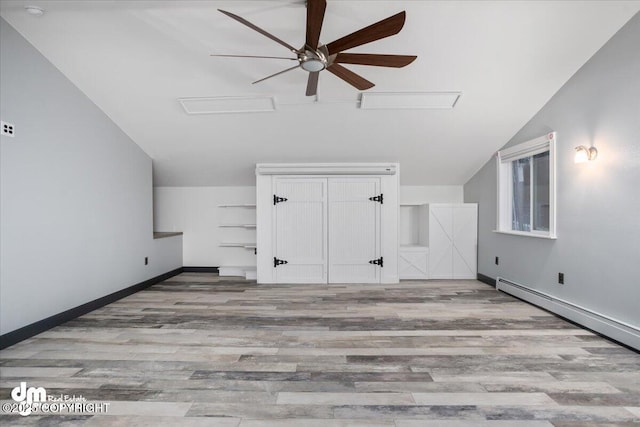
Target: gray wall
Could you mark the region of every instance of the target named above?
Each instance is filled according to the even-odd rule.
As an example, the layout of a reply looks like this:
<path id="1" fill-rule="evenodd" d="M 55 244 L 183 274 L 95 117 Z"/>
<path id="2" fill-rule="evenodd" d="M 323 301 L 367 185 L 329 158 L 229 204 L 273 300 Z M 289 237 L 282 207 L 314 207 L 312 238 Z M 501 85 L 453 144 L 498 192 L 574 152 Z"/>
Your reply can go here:
<path id="1" fill-rule="evenodd" d="M 180 237 L 152 240 L 152 160 L 98 108 L 4 20 L 0 20 L 0 117 L 16 126 L 16 138 L 1 137 L 0 149 L 0 333 L 5 333 L 182 266 L 182 242 Z M 144 256 L 150 257 L 150 265 L 144 266 Z"/>
<path id="2" fill-rule="evenodd" d="M 510 146 L 553 131 L 557 131 L 557 241 L 492 233 L 496 226 L 496 159 L 491 159 L 464 187 L 465 202 L 479 202 L 479 273 L 495 278 L 499 276 L 547 293 L 636 326 L 640 326 L 640 48 L 640 13 L 634 17 L 559 90 L 556 95 L 504 146 Z M 594 163 L 574 164 L 574 146 L 593 144 L 597 147 L 600 156 Z M 556 284 L 558 272 L 565 272 L 565 285 Z M 500 256 L 500 266 L 494 264 L 494 256 Z"/>

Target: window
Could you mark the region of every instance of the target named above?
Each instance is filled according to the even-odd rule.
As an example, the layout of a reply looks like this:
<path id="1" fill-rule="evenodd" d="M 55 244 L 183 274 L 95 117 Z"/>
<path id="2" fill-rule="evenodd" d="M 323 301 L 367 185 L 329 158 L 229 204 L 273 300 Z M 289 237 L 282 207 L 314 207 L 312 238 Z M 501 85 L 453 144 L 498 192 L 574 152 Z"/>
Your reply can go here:
<path id="1" fill-rule="evenodd" d="M 549 134 L 505 149 L 498 152 L 498 207 L 497 232 L 547 238 L 555 238 L 555 133 Z"/>

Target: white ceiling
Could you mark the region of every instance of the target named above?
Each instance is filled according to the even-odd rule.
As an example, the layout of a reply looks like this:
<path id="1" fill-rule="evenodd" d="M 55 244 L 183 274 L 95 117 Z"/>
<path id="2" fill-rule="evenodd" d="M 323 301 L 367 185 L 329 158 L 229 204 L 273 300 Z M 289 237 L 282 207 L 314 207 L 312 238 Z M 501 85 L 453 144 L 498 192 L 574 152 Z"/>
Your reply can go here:
<path id="1" fill-rule="evenodd" d="M 408 13 L 405 27 L 398 35 L 357 48 L 353 52 L 419 55 L 416 61 L 403 69 L 347 66 L 377 84 L 371 91 L 389 92 L 422 91 L 461 91 L 462 96 L 453 110 L 361 110 L 356 107 L 358 91 L 326 71 L 320 75 L 319 103 L 309 103 L 304 94 L 307 72 L 296 70 L 254 86 L 250 82 L 291 66 L 289 61 L 261 59 L 212 58 L 209 53 L 288 56 L 288 50 L 216 11 L 218 7 L 240 15 L 295 46 L 303 46 L 305 15 L 304 2 L 296 1 L 1 1 L 1 15 L 87 95 L 153 158 L 156 186 L 253 185 L 255 162 L 286 162 L 399 161 L 402 169 L 401 180 L 405 185 L 463 184 L 547 102 L 552 95 L 640 8 L 639 1 L 365 1 L 329 0 L 320 42 L 326 43 L 405 9 Z M 176 99 L 186 97 L 253 95 L 274 95 L 278 104 L 277 112 L 190 116 L 185 113 Z M 23 9 L 28 4 L 47 9 L 43 17 L 29 16 Z"/>

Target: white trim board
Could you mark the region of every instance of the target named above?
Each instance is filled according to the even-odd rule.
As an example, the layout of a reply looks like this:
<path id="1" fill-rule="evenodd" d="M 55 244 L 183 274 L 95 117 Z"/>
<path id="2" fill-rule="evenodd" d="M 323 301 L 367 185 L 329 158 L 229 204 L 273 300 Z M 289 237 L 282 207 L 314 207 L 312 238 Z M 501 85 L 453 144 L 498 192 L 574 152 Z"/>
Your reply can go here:
<path id="1" fill-rule="evenodd" d="M 501 277 L 496 278 L 496 289 L 512 295 L 523 300 L 559 315 L 590 329 L 638 350 L 640 350 L 640 329 L 636 326 L 629 324 L 561 299 L 555 297 L 546 293 L 535 290 Z"/>
<path id="2" fill-rule="evenodd" d="M 258 163 L 256 166 L 256 175 L 319 175 L 323 176 L 328 175 L 395 175 L 399 168 L 398 163 L 290 163 L 279 164 L 273 163 Z"/>

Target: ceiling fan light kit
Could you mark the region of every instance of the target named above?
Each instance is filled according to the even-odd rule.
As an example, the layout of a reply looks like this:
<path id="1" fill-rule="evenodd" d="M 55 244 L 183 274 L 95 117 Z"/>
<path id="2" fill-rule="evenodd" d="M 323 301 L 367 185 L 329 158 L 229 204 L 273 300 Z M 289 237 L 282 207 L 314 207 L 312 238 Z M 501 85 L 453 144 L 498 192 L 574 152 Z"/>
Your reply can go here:
<path id="1" fill-rule="evenodd" d="M 323 52 L 319 51 L 315 51 L 305 50 L 305 52 L 299 54 L 298 58 L 300 65 L 305 71 L 312 72 L 318 72 L 324 70 L 327 66 L 327 60 L 326 56 Z"/>
<path id="2" fill-rule="evenodd" d="M 230 12 L 218 9 L 220 12 L 274 41 L 291 51 L 297 58 L 276 57 L 277 59 L 298 60 L 297 65 L 253 82 L 255 84 L 298 68 L 301 68 L 309 73 L 306 92 L 307 96 L 317 96 L 318 78 L 320 72 L 326 70 L 359 90 L 368 90 L 376 85 L 344 67 L 340 63 L 399 68 L 408 65 L 418 57 L 409 55 L 368 54 L 356 53 L 344 53 L 344 51 L 397 34 L 403 28 L 406 17 L 406 12 L 401 12 L 345 36 L 325 45 L 321 45 L 319 41 L 326 8 L 326 0 L 307 0 L 306 35 L 305 45 L 299 50 L 243 18 Z M 211 55 L 225 57 L 275 58 L 264 56 L 224 55 Z"/>

